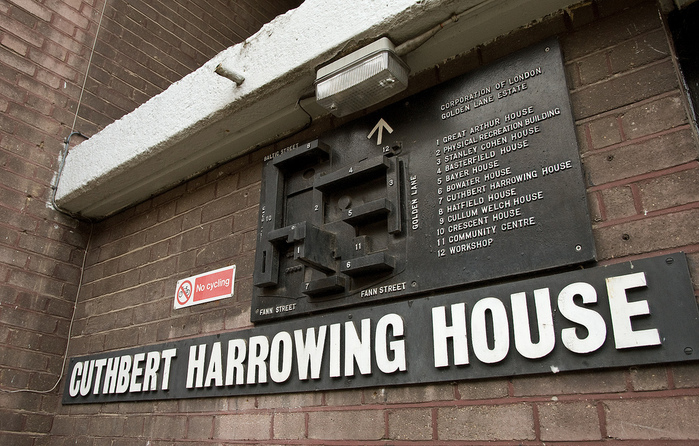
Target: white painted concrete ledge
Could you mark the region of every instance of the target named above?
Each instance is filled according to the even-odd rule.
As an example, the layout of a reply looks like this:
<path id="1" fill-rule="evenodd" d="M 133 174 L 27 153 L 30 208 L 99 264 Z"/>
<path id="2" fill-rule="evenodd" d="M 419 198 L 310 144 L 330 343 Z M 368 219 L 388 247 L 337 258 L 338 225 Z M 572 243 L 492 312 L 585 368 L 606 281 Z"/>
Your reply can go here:
<path id="1" fill-rule="evenodd" d="M 316 70 L 344 49 L 371 42 L 379 37 L 388 36 L 397 45 L 424 32 L 455 14 L 468 11 L 459 21 L 446 28 L 404 59 L 416 73 L 577 2 L 572 0 L 357 0 L 306 0 L 300 7 L 278 17 L 244 42 L 224 50 L 197 70 L 70 151 L 56 193 L 57 205 L 73 213 L 92 218 L 102 218 L 144 200 L 218 164 L 246 153 L 307 124 L 308 116 L 297 105 L 298 98 L 311 92 Z M 214 73 L 215 67 L 219 64 L 246 77 L 240 86 Z"/>

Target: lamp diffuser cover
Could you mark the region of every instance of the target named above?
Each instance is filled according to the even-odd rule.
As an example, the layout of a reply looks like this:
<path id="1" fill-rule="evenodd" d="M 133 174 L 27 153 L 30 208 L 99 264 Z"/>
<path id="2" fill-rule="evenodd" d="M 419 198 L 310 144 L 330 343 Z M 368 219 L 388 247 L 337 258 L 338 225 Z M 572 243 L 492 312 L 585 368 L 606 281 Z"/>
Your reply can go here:
<path id="1" fill-rule="evenodd" d="M 319 104 L 337 116 L 344 116 L 371 106 L 400 92 L 407 88 L 409 68 L 394 52 L 393 44 L 387 38 L 383 38 L 378 41 L 343 58 L 319 70 L 316 82 L 316 99 Z"/>

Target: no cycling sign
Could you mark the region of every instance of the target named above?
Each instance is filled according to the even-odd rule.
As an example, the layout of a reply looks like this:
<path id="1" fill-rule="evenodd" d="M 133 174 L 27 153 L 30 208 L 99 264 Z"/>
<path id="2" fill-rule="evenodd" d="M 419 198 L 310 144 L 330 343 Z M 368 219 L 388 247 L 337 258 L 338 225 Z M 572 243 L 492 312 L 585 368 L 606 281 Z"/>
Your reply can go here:
<path id="1" fill-rule="evenodd" d="M 174 303 L 174 308 L 177 309 L 221 299 L 233 296 L 236 266 L 231 266 L 194 276 L 182 279 L 177 282 Z"/>

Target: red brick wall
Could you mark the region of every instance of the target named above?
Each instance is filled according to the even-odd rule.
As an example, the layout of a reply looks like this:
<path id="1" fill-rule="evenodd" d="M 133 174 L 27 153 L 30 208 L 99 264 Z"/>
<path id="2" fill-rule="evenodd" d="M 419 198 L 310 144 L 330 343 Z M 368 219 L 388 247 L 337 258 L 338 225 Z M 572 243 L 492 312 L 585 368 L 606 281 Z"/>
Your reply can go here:
<path id="1" fill-rule="evenodd" d="M 95 50 L 76 127 L 89 136 L 95 133 L 165 89 L 171 84 L 195 70 L 222 50 L 244 40 L 273 18 L 300 4 L 302 0 L 240 0 L 236 1 L 214 0 L 132 0 L 107 2 Z M 104 4 L 100 2 L 92 15 L 98 21 Z"/>
<path id="2" fill-rule="evenodd" d="M 61 389 L 52 390 L 60 374 L 90 226 L 56 212 L 49 204 L 59 156 L 72 126 L 103 5 L 103 0 L 52 0 L 38 1 L 0 0 L 0 445 L 44 444 L 51 429 Z M 247 37 L 276 15 L 299 3 L 295 1 L 274 2 L 241 0 L 233 3 L 215 0 L 139 2 L 110 1 L 107 6 L 76 128 L 88 135 L 117 119 L 198 66 L 217 52 Z M 19 389 L 42 390 L 48 393 L 7 393 Z"/>
<path id="3" fill-rule="evenodd" d="M 699 365 L 651 366 L 417 386 L 277 395 L 60 407 L 52 429 L 55 441 L 80 439 L 100 445 L 113 439 L 118 444 L 174 444 L 247 442 L 257 444 L 428 444 L 480 444 L 490 440 L 502 444 L 552 444 L 561 443 L 602 444 L 689 444 L 699 442 Z M 697 289 L 699 274 L 699 183 L 698 144 L 690 125 L 667 35 L 654 2 L 620 2 L 611 0 L 584 4 L 568 13 L 557 15 L 418 76 L 411 83 L 411 91 L 427 87 L 551 35 L 561 37 L 588 190 L 599 261 L 603 264 L 681 250 L 688 252 Z M 96 225 L 87 261 L 70 355 L 75 356 L 248 327 L 262 159 L 264 155 L 291 143 L 284 140 L 274 147 L 240 158 Z M 236 263 L 235 298 L 173 312 L 172 297 L 177 279 Z M 338 121 L 327 119 L 292 140 L 298 142 L 332 128 Z"/>
<path id="4" fill-rule="evenodd" d="M 50 391 L 60 377 L 68 332 L 90 226 L 55 212 L 48 205 L 58 155 L 69 130 L 62 122 L 62 117 L 75 105 L 79 91 L 76 84 L 87 65 L 71 62 L 76 57 L 87 57 L 87 44 L 95 32 L 91 2 L 4 2 L 0 3 L 0 389 L 0 444 L 33 444 L 34 439 L 49 434 L 59 391 Z M 17 389 L 43 390 L 49 393 L 5 393 Z"/>

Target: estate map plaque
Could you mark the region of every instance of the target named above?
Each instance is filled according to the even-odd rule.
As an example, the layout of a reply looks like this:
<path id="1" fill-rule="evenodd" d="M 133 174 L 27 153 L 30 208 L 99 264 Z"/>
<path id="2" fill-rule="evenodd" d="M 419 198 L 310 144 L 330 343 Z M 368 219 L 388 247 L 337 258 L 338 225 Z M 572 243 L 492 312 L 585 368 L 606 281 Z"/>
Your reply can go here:
<path id="1" fill-rule="evenodd" d="M 421 294 L 426 295 L 483 282 L 588 262 L 596 259 L 574 126 L 559 44 L 553 39 L 514 54 L 490 66 L 442 84 L 337 129 L 315 141 L 291 146 L 269 156 L 264 169 L 251 318 L 254 322 Z"/>

